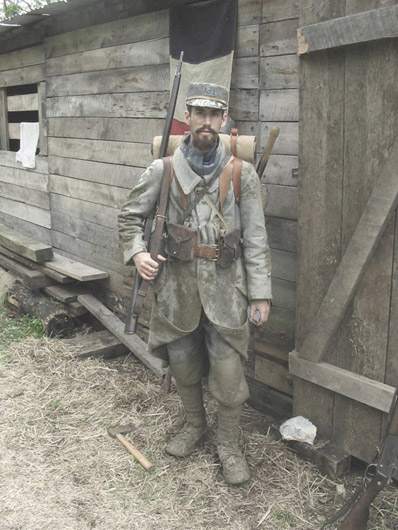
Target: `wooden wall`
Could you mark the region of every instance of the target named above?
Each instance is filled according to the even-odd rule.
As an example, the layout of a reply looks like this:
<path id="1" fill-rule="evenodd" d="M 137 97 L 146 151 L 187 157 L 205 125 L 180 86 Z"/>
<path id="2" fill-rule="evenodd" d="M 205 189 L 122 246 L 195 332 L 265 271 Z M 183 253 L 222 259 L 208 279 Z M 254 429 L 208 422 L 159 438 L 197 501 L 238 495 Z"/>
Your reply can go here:
<path id="1" fill-rule="evenodd" d="M 319 306 L 385 164 L 397 134 L 398 108 L 396 96 L 398 77 L 398 39 L 386 39 L 304 55 L 300 59 L 301 90 L 299 220 L 299 257 L 296 348 L 299 352 Z M 395 215 L 384 233 L 375 255 L 368 266 L 355 297 L 327 353 L 325 361 L 349 371 L 392 386 L 397 387 L 397 344 L 396 325 L 397 231 Z M 332 441 L 348 453 L 367 461 L 374 459 L 386 418 L 380 411 L 311 383 L 297 378 L 294 385 L 294 412 L 308 417 L 317 425 L 320 435 Z M 351 0 L 339 3 L 307 0 L 300 5 L 300 27 L 361 12 L 365 9 L 362 2 Z M 366 4 L 366 10 L 397 4 L 375 0 Z"/>
<path id="2" fill-rule="evenodd" d="M 51 205 L 51 242 L 58 252 L 108 271 L 111 277 L 103 282 L 103 287 L 110 292 L 117 310 L 123 312 L 132 282 L 132 269 L 123 267 L 116 231 L 117 215 L 133 183 L 152 159 L 150 148 L 152 138 L 162 132 L 169 96 L 169 6 L 185 3 L 181 0 L 168 0 L 161 3 L 164 9 L 158 10 L 159 2 L 130 2 L 116 0 L 109 2 L 90 3 L 87 10 L 52 19 L 43 42 L 45 60 L 47 148 L 49 201 Z M 298 25 L 297 0 L 239 0 L 238 27 L 232 82 L 230 113 L 242 134 L 256 135 L 259 156 L 273 126 L 280 127 L 280 132 L 264 176 L 268 191 L 266 215 L 272 254 L 274 304 L 270 321 L 253 339 L 255 353 L 246 367 L 251 383 L 261 392 L 272 387 L 289 396 L 293 392 L 287 367 L 287 356 L 294 343 L 296 261 L 297 179 L 292 173 L 298 166 L 298 69 L 296 32 Z M 2 56 L 5 65 L 15 51 Z"/>
<path id="3" fill-rule="evenodd" d="M 9 131 L 7 120 L 7 110 L 13 100 L 19 97 L 7 98 L 6 90 L 9 86 L 39 84 L 39 102 L 42 102 L 45 74 L 45 62 L 44 49 L 42 45 L 32 47 L 22 51 L 16 51 L 0 56 L 0 219 L 1 223 L 16 229 L 47 244 L 51 244 L 51 229 L 50 200 L 48 190 L 48 165 L 46 157 L 37 157 L 36 167 L 32 170 L 23 168 L 21 164 L 15 160 L 15 152 L 7 151 Z M 45 153 L 45 135 L 41 134 L 40 144 Z"/>

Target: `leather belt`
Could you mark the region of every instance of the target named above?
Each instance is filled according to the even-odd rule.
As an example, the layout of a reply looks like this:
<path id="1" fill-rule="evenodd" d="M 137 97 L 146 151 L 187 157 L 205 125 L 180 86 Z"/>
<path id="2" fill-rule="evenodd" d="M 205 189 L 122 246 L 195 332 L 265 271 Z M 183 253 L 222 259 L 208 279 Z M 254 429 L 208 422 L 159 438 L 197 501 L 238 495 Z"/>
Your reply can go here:
<path id="1" fill-rule="evenodd" d="M 218 257 L 218 245 L 209 245 L 201 244 L 196 246 L 195 252 L 195 256 L 201 258 L 211 261 L 217 261 Z"/>

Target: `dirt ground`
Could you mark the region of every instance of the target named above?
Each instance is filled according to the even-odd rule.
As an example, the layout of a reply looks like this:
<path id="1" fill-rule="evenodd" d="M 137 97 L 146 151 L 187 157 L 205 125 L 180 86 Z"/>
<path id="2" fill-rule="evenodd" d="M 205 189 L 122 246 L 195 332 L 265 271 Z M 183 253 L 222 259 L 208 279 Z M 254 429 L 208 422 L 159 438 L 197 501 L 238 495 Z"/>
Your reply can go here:
<path id="1" fill-rule="evenodd" d="M 215 404 L 206 393 L 206 403 L 211 429 L 206 442 L 187 459 L 176 459 L 166 454 L 164 448 L 166 442 L 183 422 L 183 412 L 175 391 L 165 395 L 160 392 L 160 381 L 132 356 L 105 361 L 94 359 L 77 360 L 61 340 L 43 338 L 14 343 L 0 362 L 0 412 L 2 420 L 0 434 L 0 529 L 5 530 L 168 529 L 273 529 L 319 529 L 327 516 L 333 513 L 343 504 L 360 480 L 359 474 L 353 473 L 344 480 L 334 481 L 322 475 L 310 464 L 299 458 L 270 432 L 270 419 L 246 406 L 242 423 L 242 440 L 252 475 L 251 481 L 240 487 L 230 487 L 223 482 L 215 452 Z M 372 507 L 370 529 L 398 529 L 398 487 L 392 483 L 377 499 Z M 107 428 L 132 422 L 138 429 L 127 437 L 154 463 L 155 470 L 146 472 L 119 443 L 107 434 Z"/>

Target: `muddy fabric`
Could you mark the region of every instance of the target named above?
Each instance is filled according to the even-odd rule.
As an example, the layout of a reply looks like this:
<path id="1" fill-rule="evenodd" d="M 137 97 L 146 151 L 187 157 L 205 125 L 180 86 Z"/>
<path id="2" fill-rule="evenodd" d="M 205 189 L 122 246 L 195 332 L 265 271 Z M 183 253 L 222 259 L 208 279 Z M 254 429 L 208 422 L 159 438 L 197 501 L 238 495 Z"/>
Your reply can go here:
<path id="1" fill-rule="evenodd" d="M 228 344 L 216 330 L 205 316 L 202 316 L 199 326 L 193 333 L 167 345 L 171 371 L 177 382 L 177 386 L 198 384 L 203 375 L 208 375 L 208 386 L 209 390 L 218 403 L 224 404 L 228 407 L 234 407 L 243 403 L 249 397 L 249 389 L 244 375 L 241 356 Z M 207 366 L 209 373 L 204 373 Z"/>
<path id="2" fill-rule="evenodd" d="M 167 361 L 166 344 L 188 335 L 198 327 L 203 310 L 213 326 L 226 342 L 246 358 L 249 335 L 249 324 L 247 318 L 248 299 L 268 299 L 272 298 L 271 289 L 269 250 L 264 222 L 259 179 L 252 165 L 244 162 L 241 177 L 241 197 L 239 207 L 235 202 L 232 181 L 223 208 L 223 214 L 230 228 L 240 228 L 242 232 L 242 257 L 226 269 L 222 269 L 214 262 L 198 258 L 191 262 L 183 262 L 169 258 L 153 283 L 155 295 L 152 310 L 149 339 L 149 348 L 153 354 Z M 159 196 L 164 162 L 156 159 L 142 175 L 137 185 L 131 192 L 128 199 L 119 216 L 119 232 L 126 265 L 135 254 L 146 250 L 143 235 L 144 220 L 155 206 Z M 205 201 L 201 200 L 191 215 L 190 226 L 198 231 L 199 243 L 208 244 L 217 243 L 220 225 L 218 217 Z M 184 192 L 191 201 L 197 187 L 210 180 L 213 172 L 202 177 L 193 171 L 179 147 L 173 158 L 175 173 Z M 183 211 L 180 194 L 175 180 L 172 182 L 166 222 L 177 222 Z M 219 200 L 218 178 L 210 187 L 208 195 L 218 207 Z M 222 161 L 225 150 L 224 145 L 220 142 L 217 148 Z"/>

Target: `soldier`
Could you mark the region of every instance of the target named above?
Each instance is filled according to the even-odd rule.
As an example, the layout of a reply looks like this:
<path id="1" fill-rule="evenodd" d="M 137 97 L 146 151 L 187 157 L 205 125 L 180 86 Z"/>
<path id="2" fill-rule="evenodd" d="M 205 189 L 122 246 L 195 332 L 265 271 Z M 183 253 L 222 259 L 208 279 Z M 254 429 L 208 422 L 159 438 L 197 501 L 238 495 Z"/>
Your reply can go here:
<path id="1" fill-rule="evenodd" d="M 154 208 L 159 198 L 164 161 L 156 159 L 145 171 L 132 191 L 119 216 L 119 232 L 126 265 L 133 260 L 138 272 L 143 279 L 153 282 L 154 298 L 152 308 L 149 338 L 149 350 L 168 363 L 185 410 L 186 420 L 182 430 L 166 445 L 166 452 L 177 457 L 187 457 L 205 437 L 207 425 L 202 393 L 202 379 L 206 367 L 208 371 L 208 388 L 217 402 L 217 449 L 226 483 L 241 484 L 250 478 L 249 470 L 239 444 L 239 426 L 243 404 L 249 395 L 248 386 L 243 373 L 242 358 L 246 358 L 249 338 L 249 320 L 259 327 L 268 319 L 271 295 L 270 258 L 261 199 L 260 182 L 253 166 L 245 161 L 241 167 L 239 191 L 234 190 L 231 174 L 234 163 L 217 134 L 226 122 L 229 92 L 225 87 L 206 83 L 193 83 L 188 86 L 186 119 L 191 131 L 173 155 L 174 178 L 171 184 L 166 219 L 167 232 L 166 257 L 159 255 L 158 262 L 150 257 L 143 240 L 143 221 Z M 204 187 L 206 194 L 195 204 L 194 199 Z"/>

